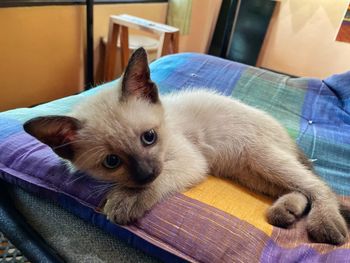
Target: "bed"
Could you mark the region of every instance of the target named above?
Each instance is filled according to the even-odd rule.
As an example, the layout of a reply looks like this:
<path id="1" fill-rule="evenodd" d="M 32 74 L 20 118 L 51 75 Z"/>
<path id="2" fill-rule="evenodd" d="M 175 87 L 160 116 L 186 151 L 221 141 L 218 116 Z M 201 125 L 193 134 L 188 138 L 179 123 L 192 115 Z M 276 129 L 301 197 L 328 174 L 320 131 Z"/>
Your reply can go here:
<path id="1" fill-rule="evenodd" d="M 80 172 L 71 173 L 48 147 L 24 132 L 22 124 L 29 119 L 41 115 L 66 113 L 81 100 L 102 90 L 113 87 L 115 80 L 82 93 L 31 108 L 23 108 L 0 113 L 0 179 L 8 183 L 19 208 L 39 232 L 46 232 L 46 238 L 64 259 L 71 262 L 114 262 L 118 260 L 152 261 L 156 259 L 168 262 L 342 262 L 350 261 L 350 242 L 338 247 L 326 244 L 317 244 L 310 241 L 305 230 L 305 219 L 287 229 L 273 227 L 266 222 L 265 211 L 272 202 L 268 197 L 256 194 L 234 183 L 211 176 L 201 184 L 183 193 L 177 194 L 158 204 L 141 219 L 129 226 L 119 226 L 108 221 L 101 211 L 108 188 Z M 190 53 L 165 56 L 151 64 L 151 77 L 158 85 L 162 94 L 186 88 L 206 87 L 236 98 L 250 105 L 268 112 L 280 121 L 286 128 L 290 135 L 313 161 L 317 172 L 335 191 L 343 202 L 349 204 L 350 188 L 350 72 L 332 76 L 324 80 L 309 78 L 294 78 L 207 55 Z M 56 241 L 48 229 L 50 225 L 56 228 Z M 151 257 L 129 249 L 129 245 L 135 247 Z M 113 243 L 115 238 L 124 241 L 128 246 Z M 52 210 L 53 218 L 49 216 L 48 210 Z M 125 253 L 126 257 L 121 257 L 120 253 Z M 92 226 L 97 226 L 101 231 Z"/>

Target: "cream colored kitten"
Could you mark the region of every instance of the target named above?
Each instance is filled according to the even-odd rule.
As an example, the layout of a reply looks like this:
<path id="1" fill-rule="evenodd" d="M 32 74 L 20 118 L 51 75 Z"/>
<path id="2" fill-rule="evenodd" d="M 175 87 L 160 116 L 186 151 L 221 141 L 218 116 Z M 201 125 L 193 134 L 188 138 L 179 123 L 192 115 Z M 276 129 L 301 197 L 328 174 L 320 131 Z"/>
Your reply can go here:
<path id="1" fill-rule="evenodd" d="M 80 104 L 69 117 L 61 116 L 49 116 L 32 119 L 24 125 L 25 130 L 53 148 L 58 155 L 71 161 L 77 168 L 88 172 L 97 178 L 117 182 L 117 186 L 109 193 L 104 211 L 109 219 L 121 224 L 125 224 L 140 217 L 156 203 L 173 193 L 180 192 L 201 182 L 209 174 L 232 179 L 253 190 L 277 198 L 267 213 L 267 220 L 273 225 L 287 227 L 307 212 L 307 231 L 314 241 L 336 244 L 342 244 L 347 240 L 348 232 L 346 223 L 341 214 L 337 198 L 330 188 L 315 175 L 309 163 L 279 123 L 267 114 L 233 99 L 205 90 L 192 90 L 176 93 L 159 98 L 157 87 L 151 80 L 145 51 L 141 47 L 132 56 L 123 78 L 115 88 L 103 91 Z"/>

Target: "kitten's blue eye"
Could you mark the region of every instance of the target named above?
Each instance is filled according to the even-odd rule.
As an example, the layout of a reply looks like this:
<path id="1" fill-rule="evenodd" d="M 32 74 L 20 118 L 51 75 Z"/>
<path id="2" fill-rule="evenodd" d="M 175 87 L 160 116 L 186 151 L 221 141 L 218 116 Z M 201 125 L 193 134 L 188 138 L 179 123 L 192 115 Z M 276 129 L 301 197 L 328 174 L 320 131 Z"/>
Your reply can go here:
<path id="1" fill-rule="evenodd" d="M 152 128 L 151 130 L 144 132 L 141 136 L 141 141 L 144 146 L 149 146 L 155 143 L 157 139 L 157 134 Z"/>
<path id="2" fill-rule="evenodd" d="M 102 164 L 103 164 L 104 167 L 108 169 L 114 169 L 118 168 L 121 164 L 121 160 L 118 156 L 113 154 L 110 154 L 106 156 Z"/>

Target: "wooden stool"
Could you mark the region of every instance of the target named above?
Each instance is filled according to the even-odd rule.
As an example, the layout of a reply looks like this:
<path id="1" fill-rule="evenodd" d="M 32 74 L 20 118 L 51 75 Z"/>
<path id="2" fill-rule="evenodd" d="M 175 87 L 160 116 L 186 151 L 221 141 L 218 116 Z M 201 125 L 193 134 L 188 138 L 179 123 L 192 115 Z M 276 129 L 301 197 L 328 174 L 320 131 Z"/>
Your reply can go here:
<path id="1" fill-rule="evenodd" d="M 128 62 L 129 56 L 129 44 L 128 38 L 129 36 L 128 29 L 132 28 L 160 35 L 160 43 L 157 54 L 157 58 L 168 54 L 177 53 L 179 49 L 179 29 L 167 25 L 154 22 L 129 15 L 123 14 L 124 15 L 110 16 L 109 29 L 106 48 L 105 57 L 104 80 L 109 81 L 113 80 L 116 77 L 112 75 L 115 71 L 116 52 L 118 36 L 120 35 L 121 59 L 121 69 L 124 71 Z"/>

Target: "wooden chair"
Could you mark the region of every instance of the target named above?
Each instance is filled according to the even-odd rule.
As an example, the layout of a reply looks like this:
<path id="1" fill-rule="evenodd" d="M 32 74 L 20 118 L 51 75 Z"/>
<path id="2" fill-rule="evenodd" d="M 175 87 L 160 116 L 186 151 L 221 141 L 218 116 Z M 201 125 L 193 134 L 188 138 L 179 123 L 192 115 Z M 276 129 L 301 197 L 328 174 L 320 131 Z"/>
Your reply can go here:
<path id="1" fill-rule="evenodd" d="M 124 14 L 122 15 L 114 15 L 110 16 L 109 29 L 106 48 L 105 57 L 104 80 L 109 81 L 114 79 L 117 45 L 118 36 L 120 36 L 121 60 L 121 68 L 123 72 L 129 60 L 129 45 L 128 41 L 129 33 L 129 28 L 137 29 L 159 35 L 160 39 L 160 44 L 157 53 L 157 58 L 168 54 L 177 53 L 179 49 L 179 29 L 177 28 L 132 16 Z"/>

